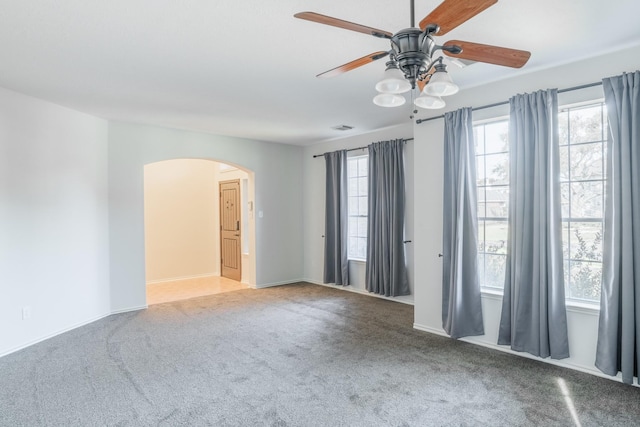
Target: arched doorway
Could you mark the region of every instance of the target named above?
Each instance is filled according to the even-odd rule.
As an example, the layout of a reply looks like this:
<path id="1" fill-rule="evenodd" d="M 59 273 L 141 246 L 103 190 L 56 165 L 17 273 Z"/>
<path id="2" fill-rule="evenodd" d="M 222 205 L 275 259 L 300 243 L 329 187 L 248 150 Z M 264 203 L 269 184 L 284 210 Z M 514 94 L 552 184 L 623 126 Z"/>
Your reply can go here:
<path id="1" fill-rule="evenodd" d="M 255 284 L 255 228 L 253 211 L 254 191 L 254 177 L 252 172 L 220 161 L 197 159 L 174 159 L 144 165 L 145 264 L 148 305 L 184 299 L 245 288 Z M 221 207 L 230 202 L 221 198 L 222 183 L 237 183 L 237 228 L 234 232 L 238 245 L 237 273 L 232 276 L 225 274 L 225 257 L 231 256 L 228 249 L 220 244 L 225 233 L 222 226 L 225 213 Z"/>

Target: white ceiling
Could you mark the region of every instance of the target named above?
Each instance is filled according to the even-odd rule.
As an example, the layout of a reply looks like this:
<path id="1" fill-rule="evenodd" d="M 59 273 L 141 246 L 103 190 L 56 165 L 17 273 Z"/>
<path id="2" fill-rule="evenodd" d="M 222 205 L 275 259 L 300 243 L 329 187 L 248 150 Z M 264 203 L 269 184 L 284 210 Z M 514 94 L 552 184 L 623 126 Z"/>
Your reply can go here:
<path id="1" fill-rule="evenodd" d="M 365 132 L 409 121 L 410 106 L 388 110 L 373 105 L 374 85 L 383 73 L 384 59 L 331 79 L 317 79 L 314 75 L 370 53 L 389 48 L 388 41 L 358 33 L 293 18 L 295 12 L 312 11 L 393 32 L 409 27 L 409 0 L 344 0 L 331 2 L 316 0 L 0 0 L 0 86 L 21 92 L 100 117 L 269 141 L 305 145 L 322 140 Z M 504 77 L 596 55 L 640 42 L 640 2 L 636 0 L 502 0 L 437 41 L 459 39 L 532 51 L 530 62 L 520 70 L 478 63 L 463 69 L 449 69 L 462 90 Z M 428 14 L 442 0 L 416 0 L 416 22 Z M 341 123 L 356 127 L 345 133 L 330 128 Z"/>

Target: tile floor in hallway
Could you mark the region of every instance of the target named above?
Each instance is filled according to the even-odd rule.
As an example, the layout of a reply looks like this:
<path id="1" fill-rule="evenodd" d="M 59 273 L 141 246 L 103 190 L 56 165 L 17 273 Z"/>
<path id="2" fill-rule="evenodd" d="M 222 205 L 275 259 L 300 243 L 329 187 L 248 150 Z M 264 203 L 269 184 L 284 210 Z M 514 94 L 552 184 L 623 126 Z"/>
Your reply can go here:
<path id="1" fill-rule="evenodd" d="M 147 297 L 147 304 L 150 305 L 174 301 L 187 299 L 248 288 L 248 285 L 233 280 L 218 276 L 208 276 L 196 278 L 187 279 L 151 284 L 147 285 L 146 289 Z"/>

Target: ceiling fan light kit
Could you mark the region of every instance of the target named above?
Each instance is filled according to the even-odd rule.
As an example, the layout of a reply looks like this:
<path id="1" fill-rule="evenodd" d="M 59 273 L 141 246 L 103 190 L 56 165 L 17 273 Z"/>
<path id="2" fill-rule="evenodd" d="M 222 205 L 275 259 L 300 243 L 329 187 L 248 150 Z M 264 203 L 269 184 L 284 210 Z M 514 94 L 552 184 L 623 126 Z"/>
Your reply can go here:
<path id="1" fill-rule="evenodd" d="M 444 100 L 440 97 L 426 94 L 424 92 L 414 100 L 414 104 L 418 107 L 425 109 L 439 109 L 444 108 L 446 104 Z"/>
<path id="2" fill-rule="evenodd" d="M 450 76 L 446 71 L 446 66 L 440 62 L 435 65 L 435 71 L 431 76 L 427 84 L 424 86 L 423 93 L 430 95 L 441 97 L 442 96 L 449 96 L 458 92 L 459 88 L 452 80 Z"/>
<path id="3" fill-rule="evenodd" d="M 519 50 L 456 40 L 447 42 L 442 45 L 437 44 L 433 36 L 442 36 L 494 4 L 499 0 L 445 0 L 420 22 L 418 29 L 415 25 L 415 0 L 410 0 L 411 27 L 393 34 L 389 32 L 312 12 L 303 12 L 293 15 L 297 18 L 359 32 L 390 40 L 391 48 L 388 52 L 380 51 L 358 59 L 318 75 L 318 77 L 332 77 L 390 55 L 383 79 L 375 85 L 379 93 L 372 101 L 377 105 L 385 107 L 402 106 L 407 100 L 398 94 L 407 92 L 418 87 L 422 94 L 415 99 L 414 104 L 421 108 L 443 108 L 445 104 L 441 97 L 456 94 L 459 89 L 447 72 L 442 56 L 438 52 L 451 57 L 517 68 L 524 66 L 530 57 L 530 52 Z"/>
<path id="4" fill-rule="evenodd" d="M 406 103 L 406 99 L 402 96 L 398 94 L 386 93 L 380 93 L 374 97 L 373 102 L 377 105 L 383 107 L 398 107 Z"/>
<path id="5" fill-rule="evenodd" d="M 381 93 L 398 94 L 407 92 L 412 89 L 411 84 L 406 79 L 404 74 L 392 60 L 387 63 L 387 68 L 384 73 L 383 79 L 377 83 L 375 87 L 377 91 Z"/>

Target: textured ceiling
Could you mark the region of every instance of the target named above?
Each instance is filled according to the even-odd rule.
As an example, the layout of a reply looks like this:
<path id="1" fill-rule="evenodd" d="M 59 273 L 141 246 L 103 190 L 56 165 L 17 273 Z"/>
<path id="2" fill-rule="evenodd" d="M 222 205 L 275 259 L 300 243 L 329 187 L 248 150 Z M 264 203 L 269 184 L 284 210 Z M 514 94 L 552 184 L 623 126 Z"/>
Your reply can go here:
<path id="1" fill-rule="evenodd" d="M 409 0 L 343 0 L 336 2 L 313 0 L 282 0 L 267 2 L 260 0 L 31 0 L 19 1 L 3 0 L 0 4 L 0 86 L 104 118 L 222 134 L 253 139 L 303 145 L 327 139 L 374 130 L 408 121 L 411 108 L 386 109 L 373 105 L 374 86 L 384 70 L 384 59 L 332 79 L 317 79 L 314 75 L 375 51 L 389 49 L 386 40 L 293 18 L 294 12 L 313 11 L 393 32 L 409 26 Z M 503 0 L 438 40 L 459 39 L 532 51 L 530 63 L 519 70 L 477 63 L 462 69 L 449 68 L 462 90 L 504 77 L 564 63 L 640 43 L 640 2 L 635 0 Z M 417 22 L 439 4 L 440 0 L 416 0 Z M 330 128 L 344 123 L 355 128 L 343 133 Z"/>

